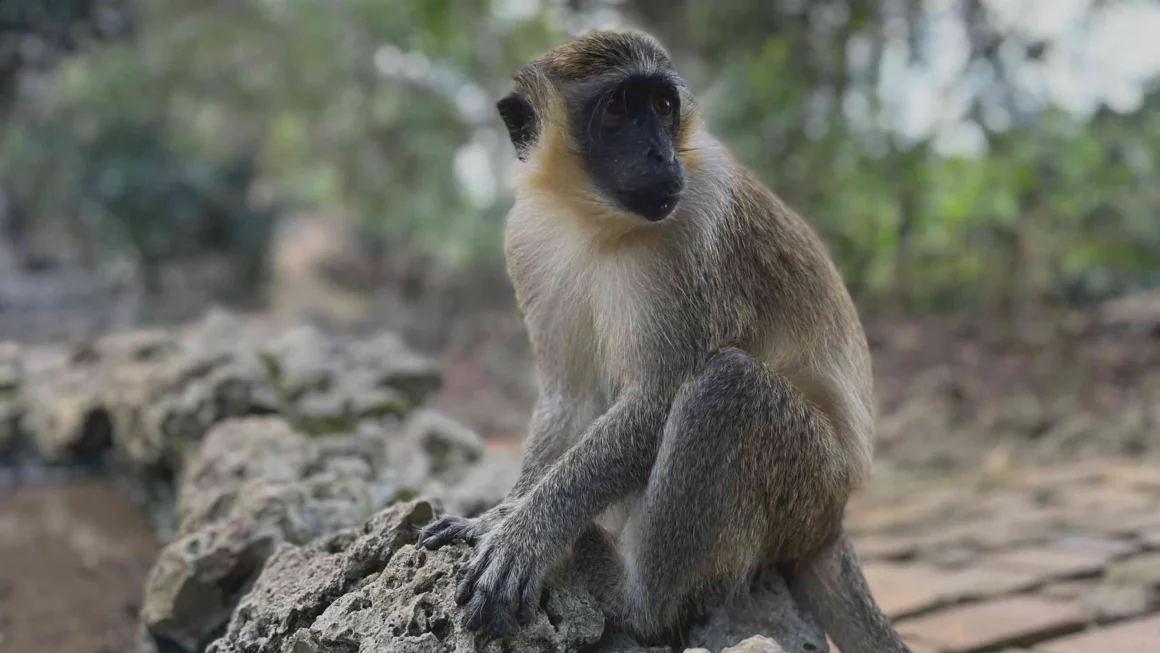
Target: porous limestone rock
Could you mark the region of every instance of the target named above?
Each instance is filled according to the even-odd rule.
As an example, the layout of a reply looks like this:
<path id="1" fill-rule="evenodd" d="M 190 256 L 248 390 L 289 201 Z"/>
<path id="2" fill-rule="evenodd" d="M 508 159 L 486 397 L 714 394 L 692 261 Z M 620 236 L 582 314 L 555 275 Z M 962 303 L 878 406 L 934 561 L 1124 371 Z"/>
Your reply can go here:
<path id="1" fill-rule="evenodd" d="M 596 643 L 604 631 L 604 620 L 591 597 L 575 587 L 549 592 L 535 621 L 515 636 L 489 644 L 460 625 L 460 610 L 453 599 L 458 571 L 471 557 L 471 549 L 461 543 L 433 553 L 412 545 L 418 528 L 432 519 L 433 511 L 427 502 L 418 501 L 395 505 L 374 516 L 363 528 L 322 540 L 307 547 L 284 547 L 272 558 L 250 592 L 237 609 L 225 635 L 209 647 L 209 653 L 252 653 L 269 652 L 320 653 L 333 651 L 438 652 L 507 651 L 577 653 Z"/>
<path id="2" fill-rule="evenodd" d="M 430 505 L 421 500 L 388 507 L 362 526 L 301 546 L 283 546 L 273 555 L 234 614 L 224 635 L 208 647 L 208 653 L 349 653 L 353 651 L 397 653 L 674 653 L 666 646 L 645 647 L 610 626 L 592 596 L 576 583 L 567 567 L 549 581 L 534 621 L 513 635 L 494 642 L 461 627 L 462 612 L 454 600 L 460 569 L 472 559 L 472 549 L 461 542 L 433 552 L 412 545 L 418 529 L 434 516 Z M 801 615 L 778 577 L 771 573 L 758 586 L 748 602 L 723 608 L 689 630 L 684 641 L 708 651 L 731 653 L 825 653 L 827 642 L 812 620 Z"/>
<path id="3" fill-rule="evenodd" d="M 15 447 L 20 431 L 20 419 L 25 411 L 19 395 L 24 376 L 23 358 L 19 347 L 14 343 L 0 342 L 0 456 L 3 456 Z"/>
<path id="4" fill-rule="evenodd" d="M 408 414 L 438 388 L 442 376 L 437 363 L 408 349 L 395 334 L 385 333 L 354 341 L 334 338 L 311 326 L 296 327 L 267 336 L 241 319 L 225 311 L 212 311 L 201 321 L 181 332 L 142 330 L 106 336 L 72 349 L 34 372 L 23 373 L 12 361 L 20 358 L 0 350 L 0 446 L 13 439 L 5 425 L 22 415 L 21 428 L 45 460 L 67 462 L 112 452 L 131 468 L 161 471 L 165 475 L 176 474 L 210 428 L 225 419 L 252 415 L 279 414 L 310 435 L 345 435 L 370 426 L 397 431 Z"/>
<path id="5" fill-rule="evenodd" d="M 179 491 L 177 536 L 163 548 L 147 582 L 141 620 L 160 650 L 200 652 L 215 633 L 219 632 L 269 556 L 283 544 L 303 544 L 360 523 L 387 501 L 372 489 L 381 466 L 380 448 L 353 438 L 341 443 L 315 439 L 296 431 L 282 417 L 252 417 L 226 420 L 213 428 L 189 463 Z"/>

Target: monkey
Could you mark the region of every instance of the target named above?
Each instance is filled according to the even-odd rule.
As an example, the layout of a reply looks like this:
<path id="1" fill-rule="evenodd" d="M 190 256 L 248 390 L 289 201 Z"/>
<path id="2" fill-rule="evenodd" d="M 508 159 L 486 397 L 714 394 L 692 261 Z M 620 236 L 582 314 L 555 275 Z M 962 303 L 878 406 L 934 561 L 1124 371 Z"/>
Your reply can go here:
<path id="1" fill-rule="evenodd" d="M 519 478 L 503 501 L 476 518 L 443 515 L 421 530 L 419 545 L 434 550 L 460 539 L 477 549 L 456 587 L 466 628 L 500 638 L 531 622 L 547 574 L 569 559 L 611 620 L 645 643 L 671 640 L 691 615 L 746 590 L 761 569 L 780 569 L 797 603 L 814 615 L 843 653 L 893 653 L 910 651 L 873 600 L 842 522 L 848 497 L 866 480 L 872 463 L 875 413 L 869 349 L 858 312 L 838 270 L 817 233 L 709 132 L 695 98 L 658 40 L 641 30 L 596 30 L 557 46 L 516 71 L 513 90 L 496 104 L 515 150 L 515 197 L 505 225 L 504 255 L 531 347 L 539 385 Z"/>

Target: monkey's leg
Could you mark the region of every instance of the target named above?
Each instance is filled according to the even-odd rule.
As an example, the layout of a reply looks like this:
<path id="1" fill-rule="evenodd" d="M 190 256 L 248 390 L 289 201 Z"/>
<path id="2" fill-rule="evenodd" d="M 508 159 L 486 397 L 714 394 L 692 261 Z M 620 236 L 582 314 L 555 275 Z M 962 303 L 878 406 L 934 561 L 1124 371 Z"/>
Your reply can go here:
<path id="1" fill-rule="evenodd" d="M 623 572 L 598 533 L 589 529 L 573 551 L 589 585 L 623 626 L 647 641 L 668 634 L 686 606 L 706 588 L 715 587 L 726 591 L 744 588 L 753 571 L 779 557 L 820 548 L 839 531 L 845 495 L 838 467 L 831 462 L 835 454 L 829 424 L 793 387 L 740 350 L 732 349 L 717 353 L 696 376 L 681 387 L 669 413 L 656 461 L 641 499 L 622 536 Z"/>

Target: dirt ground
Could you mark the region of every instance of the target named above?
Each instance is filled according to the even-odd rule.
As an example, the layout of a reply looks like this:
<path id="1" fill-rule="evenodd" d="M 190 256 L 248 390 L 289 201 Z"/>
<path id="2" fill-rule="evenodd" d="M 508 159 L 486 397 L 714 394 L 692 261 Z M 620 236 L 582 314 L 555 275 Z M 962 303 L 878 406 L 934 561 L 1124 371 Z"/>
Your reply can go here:
<path id="1" fill-rule="evenodd" d="M 35 484 L 0 488 L 0 653 L 126 653 L 135 649 L 136 620 L 145 578 L 159 547 L 143 514 L 119 491 L 106 481 L 82 481 L 65 483 Z"/>

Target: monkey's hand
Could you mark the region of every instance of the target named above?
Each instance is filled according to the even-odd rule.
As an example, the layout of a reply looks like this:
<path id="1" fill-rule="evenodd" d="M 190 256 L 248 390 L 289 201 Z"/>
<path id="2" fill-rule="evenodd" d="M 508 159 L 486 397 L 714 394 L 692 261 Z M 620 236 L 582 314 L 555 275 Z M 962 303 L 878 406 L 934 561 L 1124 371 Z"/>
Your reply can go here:
<path id="1" fill-rule="evenodd" d="M 473 547 L 491 532 L 515 507 L 510 503 L 504 502 L 492 508 L 476 518 L 468 518 L 452 515 L 444 515 L 424 527 L 419 537 L 418 544 L 430 550 L 437 550 L 459 538 Z"/>
<path id="2" fill-rule="evenodd" d="M 540 546 L 534 537 L 535 529 L 524 527 L 518 510 L 499 525 L 496 530 L 484 539 L 473 561 L 466 569 L 458 588 L 457 603 L 466 606 L 463 624 L 469 630 L 485 630 L 493 637 L 497 638 L 514 632 L 520 626 L 529 624 L 535 614 L 539 587 L 551 553 Z"/>

